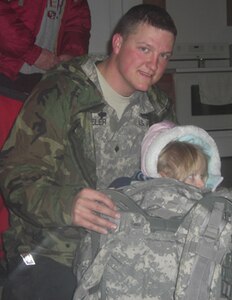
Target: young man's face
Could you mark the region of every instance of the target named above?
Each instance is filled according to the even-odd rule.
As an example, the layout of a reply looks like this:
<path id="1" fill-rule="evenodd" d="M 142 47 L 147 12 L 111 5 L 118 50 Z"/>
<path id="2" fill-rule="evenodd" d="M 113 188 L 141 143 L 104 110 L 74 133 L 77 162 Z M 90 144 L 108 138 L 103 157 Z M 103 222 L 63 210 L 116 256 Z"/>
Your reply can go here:
<path id="1" fill-rule="evenodd" d="M 170 57 L 172 53 L 175 39 L 174 35 L 168 31 L 159 29 L 147 24 L 142 24 L 137 27 L 137 31 L 123 39 L 122 35 L 116 34 L 113 38 L 113 51 L 115 55 L 118 74 L 118 78 L 120 83 L 120 87 L 124 96 L 130 96 L 135 90 L 143 91 L 147 91 L 149 87 L 160 79 L 164 72 Z"/>

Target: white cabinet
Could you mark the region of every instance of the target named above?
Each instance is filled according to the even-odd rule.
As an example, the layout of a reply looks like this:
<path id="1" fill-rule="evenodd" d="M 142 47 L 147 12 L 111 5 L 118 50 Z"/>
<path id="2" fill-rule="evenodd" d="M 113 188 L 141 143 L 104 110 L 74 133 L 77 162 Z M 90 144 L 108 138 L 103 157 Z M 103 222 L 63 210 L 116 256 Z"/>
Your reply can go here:
<path id="1" fill-rule="evenodd" d="M 142 0 L 88 0 L 89 5 L 91 12 L 92 24 L 89 53 L 94 54 L 102 54 L 106 53 L 107 49 L 107 44 L 110 39 L 113 30 L 117 22 L 122 15 L 130 8 L 135 5 L 142 3 Z"/>

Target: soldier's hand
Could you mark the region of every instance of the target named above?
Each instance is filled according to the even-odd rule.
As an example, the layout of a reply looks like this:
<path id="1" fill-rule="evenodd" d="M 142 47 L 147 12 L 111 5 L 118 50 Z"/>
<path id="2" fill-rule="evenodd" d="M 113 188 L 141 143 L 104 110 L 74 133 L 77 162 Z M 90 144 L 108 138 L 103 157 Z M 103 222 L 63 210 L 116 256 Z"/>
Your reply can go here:
<path id="1" fill-rule="evenodd" d="M 103 214 L 112 218 L 116 219 L 120 217 L 119 213 L 117 212 L 116 207 L 112 200 L 104 194 L 93 189 L 85 188 L 78 193 L 74 206 L 72 216 L 73 224 L 86 228 L 86 229 L 95 231 L 104 234 L 108 233 L 108 230 L 113 230 L 117 228 L 117 225 L 102 217 L 98 214 Z"/>

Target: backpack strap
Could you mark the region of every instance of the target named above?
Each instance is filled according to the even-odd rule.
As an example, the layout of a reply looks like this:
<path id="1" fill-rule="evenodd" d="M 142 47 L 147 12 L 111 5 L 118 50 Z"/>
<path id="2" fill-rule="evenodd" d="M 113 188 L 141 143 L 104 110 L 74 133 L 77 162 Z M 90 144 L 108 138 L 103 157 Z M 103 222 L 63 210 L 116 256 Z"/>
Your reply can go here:
<path id="1" fill-rule="evenodd" d="M 226 224 L 225 216 L 226 206 L 229 200 L 223 197 L 212 196 L 214 194 L 209 194 L 202 198 L 199 203 L 206 207 L 210 212 L 208 223 L 198 242 L 191 242 L 190 244 L 189 251 L 197 254 L 197 258 L 193 269 L 191 275 L 187 291 L 187 295 L 185 297 L 186 300 L 204 300 L 209 299 L 209 295 L 208 286 L 209 282 L 211 282 L 213 274 L 212 269 L 215 265 L 220 263 L 224 257 L 227 250 L 226 247 L 219 247 L 219 238 L 222 231 Z M 232 214 L 232 202 L 229 206 L 227 206 L 227 214 L 228 212 L 228 207 L 229 207 Z M 232 299 L 231 297 L 226 299 Z"/>
<path id="2" fill-rule="evenodd" d="M 152 216 L 148 215 L 146 211 L 139 206 L 134 200 L 125 194 L 117 190 L 111 189 L 107 189 L 105 190 L 100 190 L 107 195 L 114 201 L 118 208 L 125 212 L 131 212 L 139 214 L 143 216 L 147 221 L 150 225 L 150 229 L 152 232 L 159 231 L 163 231 L 176 232 L 180 225 L 183 221 L 190 211 L 190 210 L 185 214 L 181 216 L 175 216 L 168 219 L 166 219 L 156 216 Z M 195 202 L 193 206 L 197 204 L 199 202 Z M 112 220 L 113 223 L 116 220 Z"/>

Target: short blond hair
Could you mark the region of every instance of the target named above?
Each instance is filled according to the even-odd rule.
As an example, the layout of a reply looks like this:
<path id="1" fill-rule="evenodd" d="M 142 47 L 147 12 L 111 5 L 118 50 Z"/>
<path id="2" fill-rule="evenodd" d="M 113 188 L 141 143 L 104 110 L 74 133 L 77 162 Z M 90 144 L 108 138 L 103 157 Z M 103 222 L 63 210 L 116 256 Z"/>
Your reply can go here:
<path id="1" fill-rule="evenodd" d="M 168 177 L 183 181 L 190 175 L 200 173 L 206 179 L 208 175 L 207 173 L 208 169 L 208 160 L 207 156 L 199 146 L 186 142 L 176 141 L 172 141 L 165 146 L 162 150 L 158 158 L 157 170 L 160 175 Z"/>

